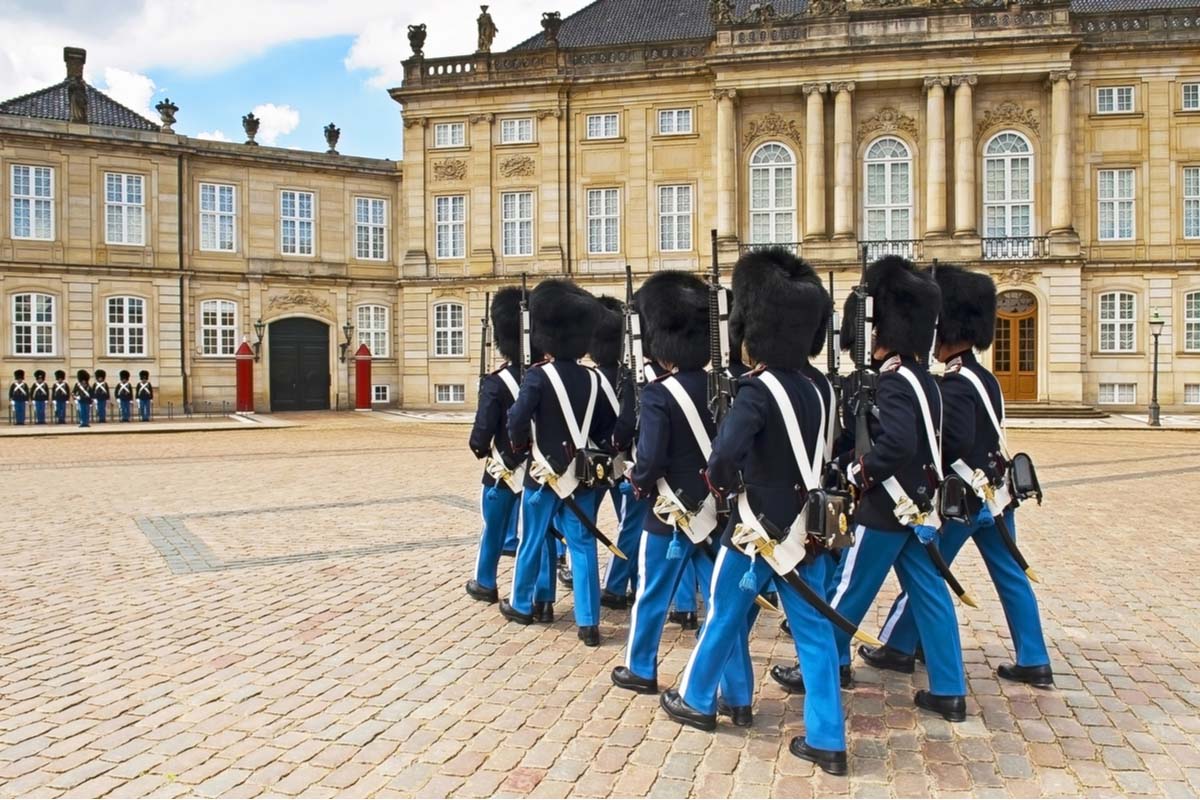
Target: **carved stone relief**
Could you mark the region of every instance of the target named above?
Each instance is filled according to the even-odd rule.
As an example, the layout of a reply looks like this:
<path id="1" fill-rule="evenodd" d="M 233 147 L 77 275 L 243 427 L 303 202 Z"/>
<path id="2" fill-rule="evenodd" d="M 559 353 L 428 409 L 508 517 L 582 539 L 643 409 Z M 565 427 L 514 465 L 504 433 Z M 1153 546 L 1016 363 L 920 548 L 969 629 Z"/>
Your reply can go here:
<path id="1" fill-rule="evenodd" d="M 267 306 L 269 310 L 285 310 L 297 308 L 305 308 L 326 314 L 331 313 L 331 307 L 329 301 L 307 290 L 294 290 L 284 294 L 272 296 L 268 302 Z"/>
<path id="2" fill-rule="evenodd" d="M 461 180 L 465 178 L 467 171 L 467 162 L 461 159 L 450 159 L 432 163 L 434 181 Z"/>
<path id="3" fill-rule="evenodd" d="M 506 158 L 500 162 L 499 169 L 501 176 L 510 178 L 513 177 L 527 177 L 535 175 L 535 162 L 532 156 L 524 155 L 519 155 Z"/>
<path id="4" fill-rule="evenodd" d="M 891 107 L 883 107 L 876 114 L 860 123 L 858 130 L 858 139 L 861 141 L 876 133 L 883 134 L 899 132 L 905 133 L 915 139 L 918 134 L 918 125 L 916 120 L 912 117 Z"/>
<path id="5" fill-rule="evenodd" d="M 787 119 L 772 111 L 761 119 L 751 121 L 747 127 L 744 145 L 748 147 L 754 140 L 766 136 L 779 136 L 789 138 L 797 144 L 801 143 L 802 139 L 801 132 L 795 121 Z"/>
<path id="6" fill-rule="evenodd" d="M 1031 108 L 1023 108 L 1013 101 L 1004 101 L 996 107 L 985 110 L 976 128 L 976 136 L 978 137 L 991 128 L 999 126 L 1016 124 L 1026 126 L 1035 133 L 1039 133 L 1039 122 L 1036 112 Z"/>

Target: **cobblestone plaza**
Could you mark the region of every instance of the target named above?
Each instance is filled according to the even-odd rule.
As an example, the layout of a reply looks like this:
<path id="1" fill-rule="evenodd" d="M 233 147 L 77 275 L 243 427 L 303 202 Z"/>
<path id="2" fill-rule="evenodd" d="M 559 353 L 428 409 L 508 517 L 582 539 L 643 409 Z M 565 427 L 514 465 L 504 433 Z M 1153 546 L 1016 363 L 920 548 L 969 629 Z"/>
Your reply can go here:
<path id="1" fill-rule="evenodd" d="M 977 554 L 968 547 L 958 571 L 982 601 L 980 609 L 958 609 L 970 687 L 967 723 L 953 726 L 912 709 L 911 693 L 926 677 L 883 674 L 856 662 L 856 688 L 846 694 L 851 778 L 831 778 L 786 751 L 801 725 L 802 698 L 785 695 L 765 674 L 770 665 L 794 660 L 794 648 L 771 617 L 760 618 L 751 643 L 757 683 L 754 727 L 703 734 L 667 721 L 653 697 L 632 696 L 611 686 L 608 673 L 622 658 L 627 612 L 604 611 L 602 648 L 591 650 L 577 640 L 565 595 L 554 626 L 517 627 L 464 594 L 478 531 L 478 466 L 465 447 L 466 427 L 402 422 L 385 415 L 298 416 L 288 429 L 104 436 L 95 447 L 71 437 L 0 439 L 5 486 L 0 551 L 0 790 L 2 796 L 782 796 L 1071 796 L 1083 794 L 1195 796 L 1200 790 L 1200 589 L 1194 576 L 1200 561 L 1188 518 L 1160 510 L 1200 493 L 1195 433 L 1027 430 L 1011 437 L 1038 460 L 1048 503 L 1021 513 L 1023 548 L 1044 580 L 1037 588 L 1058 685 L 1054 692 L 998 682 L 993 669 L 1011 655 L 1003 616 Z M 668 625 L 659 682 L 674 685 L 693 644 L 693 635 Z M 885 605 L 869 614 L 866 629 L 876 630 Z M 615 525 L 606 504 L 600 526 Z"/>

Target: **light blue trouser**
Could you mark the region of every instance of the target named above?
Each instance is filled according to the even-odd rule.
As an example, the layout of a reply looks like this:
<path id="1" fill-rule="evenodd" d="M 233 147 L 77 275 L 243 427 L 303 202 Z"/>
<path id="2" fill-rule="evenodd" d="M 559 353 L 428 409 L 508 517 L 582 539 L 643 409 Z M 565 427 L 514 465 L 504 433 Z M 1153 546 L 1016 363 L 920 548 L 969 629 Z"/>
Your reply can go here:
<path id="1" fill-rule="evenodd" d="M 1047 665 L 1050 661 L 1044 639 L 1037 602 L 1030 581 L 1005 546 L 995 525 L 966 524 L 947 522 L 942 529 L 939 547 L 948 564 L 952 563 L 968 539 L 974 539 L 999 596 L 1014 644 L 1017 665 L 1029 667 Z M 901 593 L 894 602 L 879 638 L 891 648 L 910 655 L 915 653 L 919 640 L 906 593 Z M 1009 509 L 1004 516 L 1015 540 L 1016 532 L 1013 510 Z"/>
<path id="2" fill-rule="evenodd" d="M 520 502 L 514 502 L 510 511 L 506 534 L 503 545 L 502 551 L 514 554 L 517 548 L 519 537 L 518 531 L 520 522 Z"/>
<path id="3" fill-rule="evenodd" d="M 684 673 L 681 690 L 684 700 L 694 708 L 710 714 L 715 708 L 718 670 L 713 665 L 724 664 L 729 685 L 745 692 L 740 697 L 723 688 L 726 702 L 733 706 L 750 705 L 752 700 L 753 674 L 748 645 L 749 621 L 755 609 L 755 598 L 776 575 L 764 559 L 758 558 L 752 561 L 738 550 L 721 547 L 712 581 L 712 594 L 700 640 Z M 805 739 L 813 748 L 838 751 L 845 751 L 844 717 L 841 703 L 838 660 L 832 624 L 817 612 L 788 583 L 776 581 L 780 600 L 795 637 L 807 690 L 805 701 Z M 828 561 L 823 558 L 806 560 L 798 569 L 803 580 L 818 590 L 825 585 Z M 751 569 L 753 573 L 753 591 L 742 589 L 742 580 Z"/>
<path id="4" fill-rule="evenodd" d="M 122 422 L 129 422 L 131 415 L 131 400 L 125 399 L 119 399 L 118 403 L 120 411 L 120 418 Z"/>
<path id="5" fill-rule="evenodd" d="M 108 399 L 98 399 L 96 402 L 96 418 L 98 423 L 105 423 L 107 420 L 107 411 Z"/>
<path id="6" fill-rule="evenodd" d="M 576 624 L 580 626 L 598 625 L 599 619 L 599 582 L 596 540 L 569 508 L 547 486 L 536 489 L 526 488 L 522 495 L 522 521 L 514 571 L 511 604 L 518 611 L 529 614 L 535 601 L 554 601 L 554 544 L 549 530 L 552 523 L 567 541 L 572 566 Z M 599 497 L 596 491 L 580 490 L 574 494 L 574 501 L 593 522 Z"/>
<path id="7" fill-rule="evenodd" d="M 12 403 L 13 414 L 14 418 L 14 424 L 19 425 L 24 425 L 26 418 L 26 400 L 14 400 Z"/>
<path id="8" fill-rule="evenodd" d="M 54 412 L 55 422 L 59 424 L 64 424 L 66 421 L 67 407 L 67 400 L 54 400 Z"/>
<path id="9" fill-rule="evenodd" d="M 619 524 L 617 547 L 628 556 L 628 560 L 618 558 L 614 555 L 610 555 L 603 581 L 604 589 L 616 595 L 624 596 L 637 585 L 638 576 L 636 555 L 642 534 L 646 514 L 649 513 L 650 503 L 649 499 L 639 500 L 634 496 L 631 482 L 626 480 L 609 490 Z"/>
<path id="10" fill-rule="evenodd" d="M 139 399 L 138 401 L 139 413 L 141 421 L 146 422 L 150 421 L 151 407 L 151 401 L 147 399 Z"/>
<path id="11" fill-rule="evenodd" d="M 878 593 L 890 569 L 894 567 L 902 588 L 908 595 L 927 663 L 931 693 L 940 696 L 964 696 L 966 691 L 961 645 L 955 611 L 948 588 L 913 531 L 882 531 L 859 525 L 856 529 L 856 544 L 844 554 L 837 572 L 837 588 L 831 605 L 857 626 Z M 850 635 L 837 628 L 835 636 L 842 664 L 850 663 Z"/>
<path id="12" fill-rule="evenodd" d="M 686 574 L 695 575 L 694 561 L 709 559 L 683 534 L 674 535 L 643 532 L 637 552 L 637 572 L 638 576 L 637 597 L 630 615 L 630 624 L 624 664 L 637 676 L 649 679 L 656 678 L 659 647 L 671 597 L 675 594 L 681 578 Z M 677 550 L 675 558 L 670 558 L 673 539 Z"/>
<path id="13" fill-rule="evenodd" d="M 91 401 L 76 401 L 78 423 L 80 427 L 89 427 L 90 423 Z"/>
<path id="14" fill-rule="evenodd" d="M 693 613 L 697 611 L 698 576 L 693 559 L 685 564 L 680 576 L 672 601 L 672 607 L 677 612 Z"/>
<path id="15" fill-rule="evenodd" d="M 491 487 L 485 486 L 481 487 L 481 502 L 482 528 L 475 570 L 475 580 L 485 588 L 496 588 L 498 562 L 508 535 L 516 533 L 512 524 L 515 512 L 519 514 L 519 495 L 515 493 L 505 484 L 499 482 Z"/>
<path id="16" fill-rule="evenodd" d="M 34 424 L 46 424 L 46 409 L 47 401 L 43 400 L 33 400 L 34 419 Z"/>

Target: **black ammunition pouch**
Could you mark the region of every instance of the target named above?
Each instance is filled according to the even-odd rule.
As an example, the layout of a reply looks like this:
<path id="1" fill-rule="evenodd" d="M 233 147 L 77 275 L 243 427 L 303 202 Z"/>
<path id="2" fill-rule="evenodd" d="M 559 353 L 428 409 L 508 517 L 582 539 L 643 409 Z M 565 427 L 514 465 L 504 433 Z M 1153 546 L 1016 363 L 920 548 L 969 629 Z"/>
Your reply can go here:
<path id="1" fill-rule="evenodd" d="M 827 549 L 843 549 L 854 545 L 854 537 L 849 524 L 849 519 L 852 509 L 850 495 L 846 492 L 830 489 L 815 489 L 807 493 L 802 513 L 805 529 L 810 540 Z"/>
<path id="2" fill-rule="evenodd" d="M 1011 493 L 1017 500 L 1022 501 L 1032 498 L 1036 499 L 1039 505 L 1043 502 L 1043 494 L 1032 459 L 1028 454 L 1022 452 L 1014 455 L 1009 464 L 1009 484 Z"/>
<path id="3" fill-rule="evenodd" d="M 581 485 L 588 488 L 611 487 L 620 476 L 615 475 L 612 456 L 603 450 L 586 448 L 576 452 L 574 459 L 575 476 Z"/>
<path id="4" fill-rule="evenodd" d="M 938 496 L 938 514 L 944 520 L 968 524 L 970 519 L 970 511 L 968 506 L 969 498 L 975 496 L 972 488 L 957 474 L 952 472 L 943 479 Z"/>

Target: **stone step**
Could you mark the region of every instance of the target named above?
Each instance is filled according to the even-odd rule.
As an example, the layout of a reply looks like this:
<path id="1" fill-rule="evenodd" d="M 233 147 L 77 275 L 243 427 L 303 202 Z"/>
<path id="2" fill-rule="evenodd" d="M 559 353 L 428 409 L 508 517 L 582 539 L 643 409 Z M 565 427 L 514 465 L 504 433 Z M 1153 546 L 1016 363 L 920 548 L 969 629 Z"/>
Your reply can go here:
<path id="1" fill-rule="evenodd" d="M 1005 411 L 1008 418 L 1013 419 L 1098 419 L 1107 418 L 1109 414 L 1099 409 L 1084 405 L 1060 403 L 1014 402 L 1006 404 Z"/>

